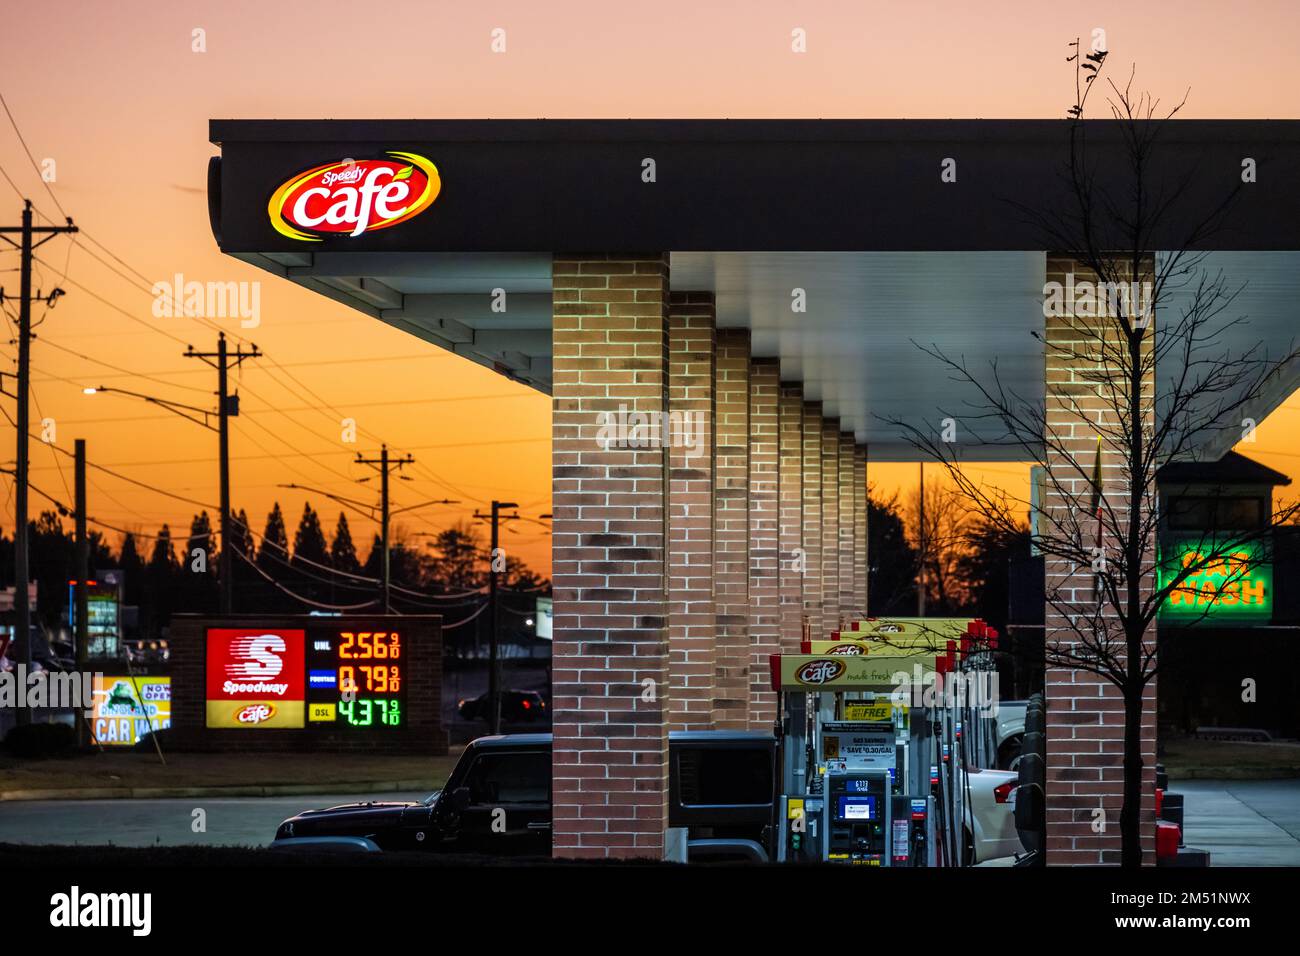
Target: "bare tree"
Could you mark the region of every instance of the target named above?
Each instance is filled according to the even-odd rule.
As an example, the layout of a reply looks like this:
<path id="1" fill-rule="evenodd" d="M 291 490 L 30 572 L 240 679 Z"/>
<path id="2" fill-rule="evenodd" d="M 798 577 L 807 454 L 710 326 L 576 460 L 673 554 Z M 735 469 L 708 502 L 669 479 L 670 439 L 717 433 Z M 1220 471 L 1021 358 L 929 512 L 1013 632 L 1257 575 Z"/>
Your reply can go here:
<path id="1" fill-rule="evenodd" d="M 928 481 L 924 489 L 924 508 L 920 507 L 922 490 L 918 488 L 907 496 L 904 517 L 910 542 L 917 551 L 917 587 L 925 587 L 927 605 L 936 613 L 950 613 L 970 602 L 970 592 L 961 570 L 961 560 L 965 553 L 972 515 L 961 492 L 951 484 L 941 481 Z"/>
<path id="2" fill-rule="evenodd" d="M 1158 674 L 1153 624 L 1164 601 L 1195 600 L 1209 612 L 1215 598 L 1193 590 L 1188 579 L 1211 572 L 1221 578 L 1218 595 L 1231 594 L 1267 556 L 1268 528 L 1230 531 L 1208 526 L 1176 567 L 1158 567 L 1156 476 L 1163 463 L 1194 459 L 1209 441 L 1243 429 L 1244 416 L 1298 356 L 1294 349 L 1271 359 L 1261 343 L 1233 355 L 1223 334 L 1245 318 L 1231 314 L 1241 288 L 1231 284 L 1201 249 L 1224 224 L 1241 184 L 1205 205 L 1192 187 L 1196 163 L 1155 161 L 1160 151 L 1180 148 L 1161 140 L 1186 100 L 1164 110 L 1147 94 L 1133 92 L 1133 74 L 1122 87 L 1109 81 L 1109 122 L 1084 121 L 1088 95 L 1102 73 L 1106 51 L 1087 51 L 1073 42 L 1076 94 L 1069 114 L 1063 202 L 1049 210 L 1011 203 L 1042 230 L 1045 248 L 1072 261 L 1081 283 L 1060 296 L 1044 289 L 1046 367 L 1070 371 L 1048 381 L 1044 401 L 1024 397 L 1000 377 L 996 361 L 979 369 L 933 345 L 919 345 L 976 397 L 958 412 L 942 411 L 965 425 L 998 431 L 997 443 L 1044 467 L 1036 545 L 1046 558 L 1049 628 L 1045 644 L 1047 665 L 1094 674 L 1117 687 L 1124 704 L 1123 797 L 1120 815 L 1121 865 L 1132 868 L 1141 864 L 1142 724 L 1144 691 Z M 978 483 L 962 468 L 959 444 L 944 441 L 938 431 L 894 419 L 921 454 L 939 461 L 985 524 L 1012 533 L 1031 503 Z M 1295 515 L 1292 504 L 1272 517 L 1275 525 Z"/>

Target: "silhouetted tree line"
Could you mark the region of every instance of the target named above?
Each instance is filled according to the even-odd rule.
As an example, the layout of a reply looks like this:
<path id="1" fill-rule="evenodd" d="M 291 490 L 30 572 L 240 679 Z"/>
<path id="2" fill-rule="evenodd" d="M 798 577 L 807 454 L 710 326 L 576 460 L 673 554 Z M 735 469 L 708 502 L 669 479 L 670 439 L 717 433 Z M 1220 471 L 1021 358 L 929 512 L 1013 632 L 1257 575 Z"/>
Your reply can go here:
<path id="1" fill-rule="evenodd" d="M 299 613 L 347 608 L 363 611 L 381 611 L 382 550 L 378 533 L 372 539 L 366 561 L 361 562 L 346 515 L 339 513 L 332 535 L 327 537 L 319 513 L 306 503 L 291 544 L 281 506 L 275 503 L 260 534 L 254 534 L 244 509 L 232 514 L 234 608 L 239 613 Z M 138 638 L 162 637 L 174 612 L 215 614 L 218 610 L 219 523 L 205 511 L 194 516 L 187 535 L 176 534 L 166 523 L 154 534 L 125 532 L 115 553 L 102 532 L 90 531 L 90 571 L 117 569 L 124 571 L 124 604 L 138 606 Z M 389 543 L 393 610 L 403 613 L 439 613 L 448 625 L 470 617 L 486 600 L 489 555 L 475 526 L 463 522 L 422 540 L 397 529 Z M 67 623 L 68 587 L 76 569 L 74 532 L 56 511 L 46 511 L 30 524 L 31 573 L 38 586 L 38 605 L 33 620 L 52 631 Z M 549 593 L 549 583 L 516 558 L 507 556 L 498 583 L 503 590 L 502 636 L 528 636 L 537 595 Z M 483 641 L 487 614 L 480 614 L 470 625 L 448 631 L 448 643 L 461 644 Z M 0 537 L 0 579 L 11 586 L 14 577 L 12 537 Z"/>

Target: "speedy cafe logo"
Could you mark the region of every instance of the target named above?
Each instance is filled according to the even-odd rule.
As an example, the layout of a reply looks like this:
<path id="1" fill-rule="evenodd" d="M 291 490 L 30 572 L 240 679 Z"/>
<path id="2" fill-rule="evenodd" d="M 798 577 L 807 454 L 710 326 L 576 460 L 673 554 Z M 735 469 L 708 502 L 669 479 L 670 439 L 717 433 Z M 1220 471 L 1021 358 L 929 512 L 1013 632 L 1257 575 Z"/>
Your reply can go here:
<path id="1" fill-rule="evenodd" d="M 857 656 L 865 655 L 867 652 L 865 648 L 858 644 L 846 643 L 842 643 L 832 646 L 824 652 L 830 654 Z"/>
<path id="2" fill-rule="evenodd" d="M 414 217 L 429 207 L 440 193 L 441 185 L 439 173 L 432 161 L 415 153 L 388 150 L 385 158 L 340 160 L 296 174 L 275 190 L 268 204 L 268 213 L 273 227 L 284 236 L 301 241 L 320 241 L 326 237 L 346 235 L 356 237 L 368 232 L 391 227 Z"/>
<path id="3" fill-rule="evenodd" d="M 255 725 L 263 723 L 274 717 L 276 713 L 276 708 L 273 704 L 265 703 L 259 703 L 240 708 L 235 712 L 235 720 L 239 723 L 245 725 Z"/>
<path id="4" fill-rule="evenodd" d="M 795 680 L 800 684 L 820 685 L 834 680 L 842 675 L 847 669 L 847 665 L 842 661 L 826 659 L 818 659 L 802 665 L 795 674 Z"/>

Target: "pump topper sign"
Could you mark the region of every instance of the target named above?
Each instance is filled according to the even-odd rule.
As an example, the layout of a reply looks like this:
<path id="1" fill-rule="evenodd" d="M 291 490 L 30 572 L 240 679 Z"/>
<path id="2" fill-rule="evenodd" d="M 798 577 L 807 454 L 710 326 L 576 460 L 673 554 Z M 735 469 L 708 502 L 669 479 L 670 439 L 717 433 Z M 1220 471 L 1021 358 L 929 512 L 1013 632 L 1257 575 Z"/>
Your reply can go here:
<path id="1" fill-rule="evenodd" d="M 431 205 L 441 190 L 441 181 L 437 168 L 428 158 L 410 152 L 388 151 L 385 158 L 344 159 L 295 174 L 274 191 L 268 204 L 268 213 L 273 227 L 281 234 L 300 241 L 321 241 L 326 238 L 342 236 L 357 237 L 365 233 L 394 226 L 419 214 Z"/>

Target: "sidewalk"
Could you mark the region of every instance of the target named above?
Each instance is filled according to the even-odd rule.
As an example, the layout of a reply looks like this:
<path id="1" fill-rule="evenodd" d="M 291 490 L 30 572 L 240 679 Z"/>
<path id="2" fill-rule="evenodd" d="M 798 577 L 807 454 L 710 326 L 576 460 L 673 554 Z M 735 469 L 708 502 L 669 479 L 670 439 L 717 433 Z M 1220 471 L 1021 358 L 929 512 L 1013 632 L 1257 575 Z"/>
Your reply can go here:
<path id="1" fill-rule="evenodd" d="M 1300 866 L 1300 780 L 1178 780 L 1170 780 L 1170 791 L 1185 794 L 1185 845 L 1210 851 L 1212 866 Z"/>

